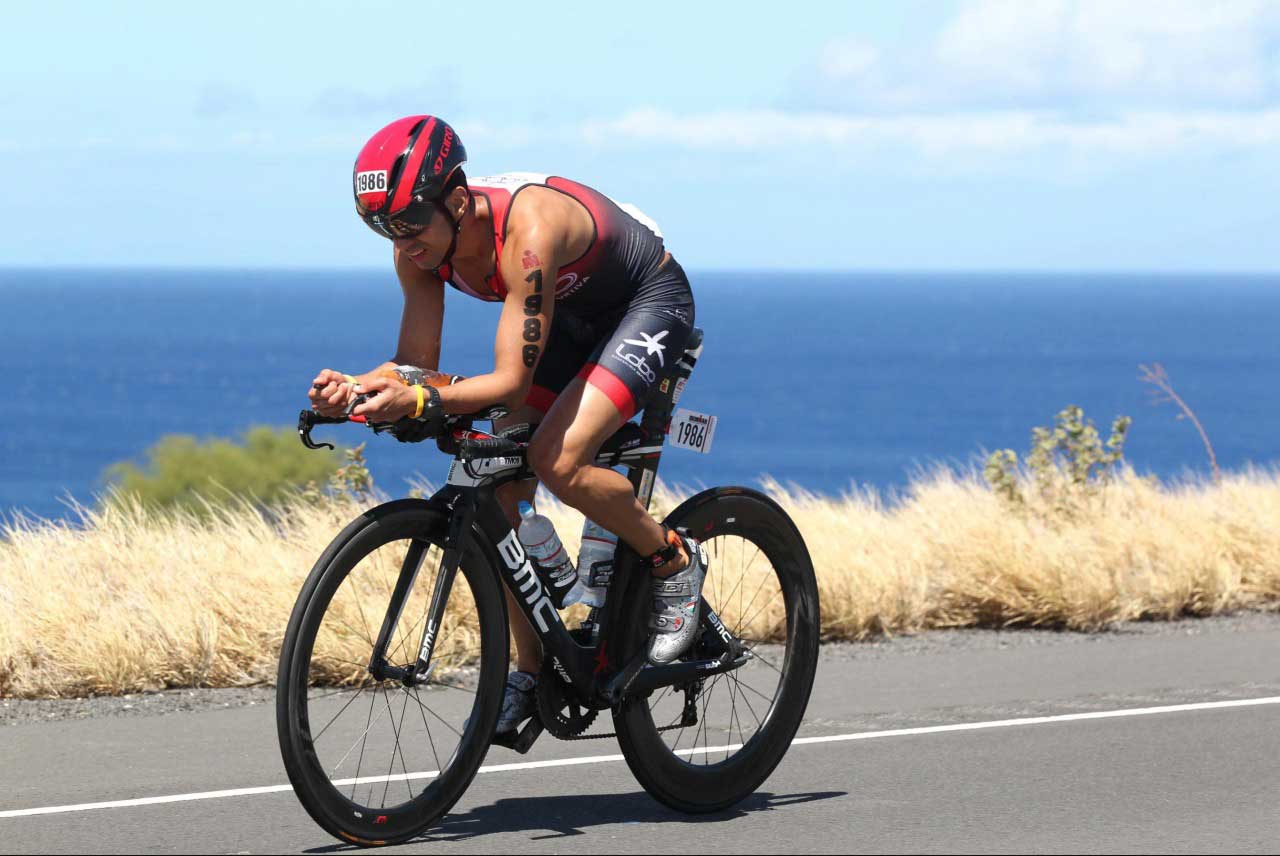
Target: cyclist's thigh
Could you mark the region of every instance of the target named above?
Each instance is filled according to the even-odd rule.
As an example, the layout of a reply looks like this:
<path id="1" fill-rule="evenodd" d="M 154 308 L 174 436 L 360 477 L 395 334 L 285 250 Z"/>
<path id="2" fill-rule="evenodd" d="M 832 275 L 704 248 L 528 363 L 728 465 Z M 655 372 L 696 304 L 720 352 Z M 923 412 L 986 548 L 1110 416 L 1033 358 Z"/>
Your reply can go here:
<path id="1" fill-rule="evenodd" d="M 628 311 L 608 337 L 598 344 L 580 374 L 587 383 L 600 391 L 613 402 L 624 422 L 643 407 L 659 382 L 672 372 L 688 341 L 693 328 L 683 307 L 639 307 Z"/>
<path id="2" fill-rule="evenodd" d="M 677 313 L 650 308 L 634 308 L 628 312 L 595 348 L 575 377 L 557 398 L 535 435 L 530 452 L 531 459 L 545 467 L 563 467 L 589 463 L 605 440 L 646 403 L 656 386 L 674 367 L 675 361 L 683 351 L 691 331 L 689 323 Z"/>

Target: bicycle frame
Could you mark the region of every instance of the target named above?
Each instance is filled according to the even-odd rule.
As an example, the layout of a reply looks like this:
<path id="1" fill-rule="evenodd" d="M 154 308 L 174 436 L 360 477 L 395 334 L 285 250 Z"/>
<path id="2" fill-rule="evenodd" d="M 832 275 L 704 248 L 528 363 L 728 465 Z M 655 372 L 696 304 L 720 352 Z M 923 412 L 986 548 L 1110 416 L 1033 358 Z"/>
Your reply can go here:
<path id="1" fill-rule="evenodd" d="M 598 644 L 579 644 L 568 631 L 495 495 L 497 486 L 533 477 L 522 454 L 468 455 L 464 441 L 457 449 L 447 484 L 427 501 L 447 515 L 450 523 L 440 567 L 415 665 L 402 668 L 387 664 L 385 653 L 426 550 L 426 543 L 414 540 L 406 556 L 368 666 L 375 679 L 398 679 L 408 684 L 425 681 L 431 672 L 435 635 L 442 623 L 448 596 L 460 565 L 466 537 L 471 535 L 493 546 L 500 560 L 499 575 L 542 642 L 545 657 L 565 684 L 572 685 L 583 702 L 598 708 L 614 706 L 626 695 L 689 682 L 736 668 L 748 659 L 744 648 L 734 639 L 703 599 L 701 623 L 712 631 L 714 658 L 659 666 L 648 664 L 642 652 L 620 667 L 610 658 L 608 643 L 623 623 L 624 593 L 633 574 L 643 571 L 638 554 L 620 543 L 604 605 L 595 611 Z M 665 437 L 676 404 L 701 351 L 701 333 L 696 330 L 694 339 L 643 413 L 638 432 L 634 423 L 628 423 L 615 435 L 620 441 L 597 457 L 596 464 L 609 467 L 624 465 L 638 500 L 648 508 Z"/>

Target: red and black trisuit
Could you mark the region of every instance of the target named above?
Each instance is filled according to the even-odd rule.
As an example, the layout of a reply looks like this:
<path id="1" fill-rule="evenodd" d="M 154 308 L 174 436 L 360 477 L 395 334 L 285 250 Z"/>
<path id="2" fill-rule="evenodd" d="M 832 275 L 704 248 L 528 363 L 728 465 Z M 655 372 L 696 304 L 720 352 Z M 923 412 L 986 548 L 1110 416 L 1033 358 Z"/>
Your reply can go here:
<path id="1" fill-rule="evenodd" d="M 670 372 L 685 347 L 694 322 L 694 304 L 688 280 L 681 266 L 666 252 L 659 228 L 637 208 L 617 203 L 593 189 L 564 178 L 521 172 L 468 180 L 469 192 L 488 201 L 497 255 L 501 255 L 506 236 L 508 215 L 516 196 L 526 187 L 542 186 L 564 193 L 584 206 L 594 222 L 594 236 L 586 251 L 577 259 L 560 267 L 555 285 L 555 307 L 546 347 L 536 370 L 527 403 L 544 413 L 573 378 L 578 375 L 610 397 L 626 420 L 644 406 L 652 386 Z M 450 265 L 442 265 L 436 272 L 455 289 L 485 301 L 501 302 L 508 292 L 498 269 L 479 283 L 466 283 Z"/>

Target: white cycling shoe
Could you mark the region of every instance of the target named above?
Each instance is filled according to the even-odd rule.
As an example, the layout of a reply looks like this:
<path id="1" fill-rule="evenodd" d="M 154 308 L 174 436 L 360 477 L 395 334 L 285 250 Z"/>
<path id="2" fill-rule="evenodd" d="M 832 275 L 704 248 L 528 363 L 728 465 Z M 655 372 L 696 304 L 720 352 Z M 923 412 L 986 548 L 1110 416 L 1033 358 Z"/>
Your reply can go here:
<path id="1" fill-rule="evenodd" d="M 537 683 L 537 676 L 527 672 L 515 671 L 509 674 L 507 678 L 502 706 L 496 730 L 498 734 L 513 733 L 521 723 L 533 716 L 536 706 L 535 694 Z"/>
<path id="2" fill-rule="evenodd" d="M 666 578 L 655 578 L 652 582 L 653 604 L 649 625 L 652 634 L 649 642 L 648 659 L 653 664 L 667 664 L 673 662 L 688 650 L 698 633 L 701 591 L 708 569 L 708 561 L 705 549 L 695 539 L 681 536 L 682 547 L 691 560 L 686 568 Z"/>

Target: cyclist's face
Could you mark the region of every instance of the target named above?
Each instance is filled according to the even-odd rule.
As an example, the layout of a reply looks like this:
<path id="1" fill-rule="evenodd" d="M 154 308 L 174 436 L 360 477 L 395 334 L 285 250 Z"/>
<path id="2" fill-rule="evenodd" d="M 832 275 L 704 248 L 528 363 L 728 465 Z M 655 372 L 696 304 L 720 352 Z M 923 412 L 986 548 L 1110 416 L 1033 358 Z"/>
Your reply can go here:
<path id="1" fill-rule="evenodd" d="M 438 266 L 442 261 L 452 239 L 452 229 L 438 211 L 432 215 L 425 228 L 417 234 L 410 237 L 392 239 L 395 247 L 410 258 L 419 268 L 430 270 Z"/>
<path id="2" fill-rule="evenodd" d="M 454 239 L 454 227 L 437 207 L 431 215 L 424 230 L 413 236 L 393 239 L 395 247 L 407 255 L 419 268 L 432 270 L 439 266 Z M 456 187 L 445 202 L 455 220 L 461 218 L 467 209 L 468 199 L 466 191 Z"/>

